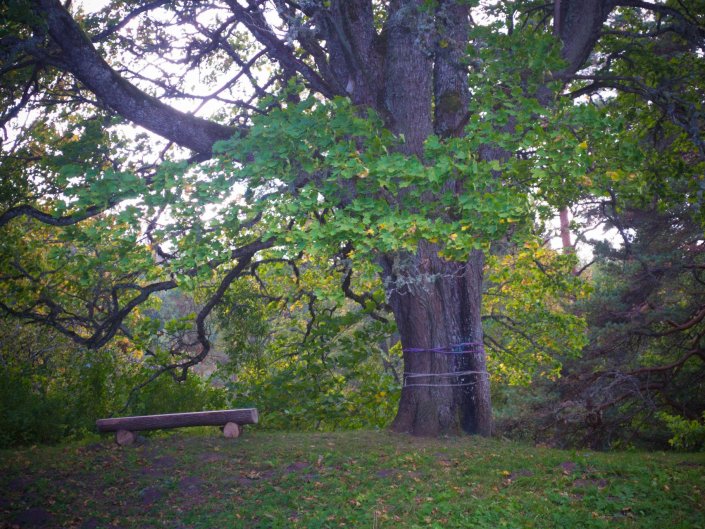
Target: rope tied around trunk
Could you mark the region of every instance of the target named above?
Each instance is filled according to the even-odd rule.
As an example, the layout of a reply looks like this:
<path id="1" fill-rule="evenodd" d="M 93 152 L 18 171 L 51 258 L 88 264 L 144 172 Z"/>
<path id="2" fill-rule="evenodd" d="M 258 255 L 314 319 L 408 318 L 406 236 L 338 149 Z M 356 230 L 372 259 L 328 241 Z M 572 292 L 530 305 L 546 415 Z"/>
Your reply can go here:
<path id="1" fill-rule="evenodd" d="M 469 381 L 445 382 L 443 381 L 423 383 L 409 383 L 409 379 L 426 378 L 458 378 L 471 375 L 489 377 L 488 371 L 468 370 L 457 371 L 436 373 L 404 372 L 403 387 L 451 387 L 468 386 L 476 384 L 478 380 Z M 461 355 L 484 354 L 484 344 L 481 342 L 464 342 L 444 347 L 428 348 L 403 348 L 402 351 L 406 353 L 427 353 L 442 354 Z"/>

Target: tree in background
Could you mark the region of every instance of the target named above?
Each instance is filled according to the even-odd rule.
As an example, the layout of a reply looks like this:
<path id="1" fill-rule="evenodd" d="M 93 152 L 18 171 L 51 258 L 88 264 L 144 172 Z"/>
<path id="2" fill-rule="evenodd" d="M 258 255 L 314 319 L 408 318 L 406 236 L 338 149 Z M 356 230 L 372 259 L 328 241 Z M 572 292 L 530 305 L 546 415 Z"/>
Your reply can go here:
<path id="1" fill-rule="evenodd" d="M 703 273 L 705 253 L 701 209 L 704 156 L 695 147 L 701 131 L 667 119 L 676 101 L 670 100 L 659 119 L 635 125 L 629 133 L 653 147 L 644 165 L 649 178 L 636 186 L 614 186 L 606 198 L 583 205 L 583 215 L 617 234 L 617 245 L 584 237 L 594 248 L 595 263 L 591 271 L 595 291 L 591 299 L 580 307 L 587 320 L 590 342 L 581 359 L 566 365 L 566 377 L 560 384 L 560 400 L 552 416 L 559 421 L 559 434 L 581 444 L 604 447 L 622 443 L 644 442 L 662 445 L 666 439 L 663 424 L 667 423 L 675 436 L 671 442 L 679 443 L 679 423 L 700 421 L 700 440 L 702 444 L 703 385 L 705 381 Z M 627 98 L 633 113 L 645 111 L 638 101 Z M 702 122 L 702 110 L 695 110 L 692 118 Z M 678 85 L 678 78 L 672 77 L 662 81 Z M 686 141 L 692 133 L 695 141 Z"/>
<path id="2" fill-rule="evenodd" d="M 703 53 L 703 34 L 694 27 L 688 33 L 657 19 L 641 21 L 640 32 L 613 29 L 609 34 L 609 54 L 598 48 L 608 59 L 618 55 L 627 65 L 610 79 L 600 70 L 591 73 L 586 90 L 596 83 L 617 88 L 619 92 L 602 101 L 604 111 L 622 131 L 611 147 L 622 152 L 605 158 L 585 179 L 584 185 L 592 191 L 574 206 L 574 216 L 584 220 L 577 230 L 579 244 L 591 246 L 594 261 L 579 272 L 588 274 L 595 291 L 589 300 L 580 302 L 576 308 L 587 319 L 589 343 L 580 359 L 567 359 L 563 369 L 564 377 L 555 384 L 542 386 L 545 391 L 523 417 L 537 424 L 532 434 L 557 443 L 588 445 L 599 448 L 640 443 L 663 447 L 671 432 L 671 444 L 693 448 L 703 443 L 703 381 L 705 377 L 705 349 L 703 345 L 703 232 L 702 203 L 705 162 L 703 143 L 703 63 L 692 56 L 692 52 Z M 647 46 L 634 45 L 658 34 L 664 38 Z M 603 229 L 612 233 L 612 241 L 593 235 Z M 630 160 L 637 161 L 638 173 L 624 170 Z M 621 169 L 609 168 L 614 158 L 625 162 Z M 634 20 L 624 13 L 616 20 L 624 25 Z M 702 20 L 702 10 L 688 13 L 695 20 Z"/>
<path id="3" fill-rule="evenodd" d="M 394 317 L 404 351 L 404 371 L 417 380 L 403 388 L 393 429 L 427 435 L 464 431 L 489 435 L 491 411 L 481 307 L 485 258 L 506 245 L 534 247 L 536 214 L 544 219 L 587 194 L 606 192 L 611 182 L 640 180 L 644 147 L 621 140 L 629 126 L 620 114 L 608 113 L 600 101 L 606 89 L 633 94 L 653 105 L 654 115 L 663 107 L 697 157 L 700 126 L 690 107 L 669 106 L 671 91 L 650 73 L 654 56 L 662 69 L 676 61 L 681 79 L 702 68 L 702 14 L 693 2 L 659 3 L 610 0 L 482 3 L 459 0 L 311 1 L 114 2 L 98 13 L 85 13 L 53 0 L 13 0 L 2 6 L 2 123 L 13 128 L 3 145 L 3 165 L 11 175 L 3 189 L 2 310 L 26 321 L 46 323 L 87 348 L 99 348 L 121 335 L 145 348 L 156 329 L 140 316 L 140 306 L 156 293 L 178 288 L 197 293 L 202 303 L 189 328 L 172 327 L 175 339 L 148 352 L 164 369 L 185 371 L 205 358 L 211 348 L 208 318 L 234 282 L 252 276 L 264 262 L 291 264 L 307 255 L 343 264 L 341 291 L 372 314 L 388 307 Z M 386 298 L 356 289 L 369 283 L 370 270 L 381 276 Z M 160 153 L 146 134 L 125 134 L 128 122 L 166 140 Z M 691 86 L 684 83 L 679 101 L 696 100 L 702 76 Z M 624 50 L 636 48 L 643 54 L 637 62 Z M 193 113 L 176 109 L 184 101 L 192 103 Z"/>

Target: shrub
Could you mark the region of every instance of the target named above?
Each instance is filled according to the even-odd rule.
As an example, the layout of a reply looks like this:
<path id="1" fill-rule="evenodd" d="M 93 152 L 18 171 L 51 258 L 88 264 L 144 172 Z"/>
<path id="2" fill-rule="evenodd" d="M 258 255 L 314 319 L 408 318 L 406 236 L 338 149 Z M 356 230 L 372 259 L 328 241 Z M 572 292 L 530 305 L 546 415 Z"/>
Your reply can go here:
<path id="1" fill-rule="evenodd" d="M 705 411 L 702 416 L 703 421 L 693 420 L 688 420 L 682 417 L 662 412 L 657 416 L 665 422 L 673 437 L 669 440 L 669 444 L 675 448 L 685 450 L 705 450 Z"/>

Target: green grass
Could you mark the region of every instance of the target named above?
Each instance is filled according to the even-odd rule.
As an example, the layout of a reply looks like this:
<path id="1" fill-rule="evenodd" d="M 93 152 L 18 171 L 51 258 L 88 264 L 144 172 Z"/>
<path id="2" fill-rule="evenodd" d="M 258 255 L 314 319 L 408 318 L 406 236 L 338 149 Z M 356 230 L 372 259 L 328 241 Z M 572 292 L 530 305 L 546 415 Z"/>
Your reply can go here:
<path id="1" fill-rule="evenodd" d="M 108 439 L 93 445 L 72 445 L 0 452 L 0 527 L 26 526 L 104 528 L 339 528 L 585 528 L 705 528 L 705 455 L 652 452 L 605 453 L 553 450 L 504 441 L 467 437 L 435 440 L 414 438 L 383 432 L 350 432 L 315 434 L 245 432 L 239 440 L 227 440 L 215 434 L 183 432 L 149 439 L 144 445 L 119 448 Z"/>

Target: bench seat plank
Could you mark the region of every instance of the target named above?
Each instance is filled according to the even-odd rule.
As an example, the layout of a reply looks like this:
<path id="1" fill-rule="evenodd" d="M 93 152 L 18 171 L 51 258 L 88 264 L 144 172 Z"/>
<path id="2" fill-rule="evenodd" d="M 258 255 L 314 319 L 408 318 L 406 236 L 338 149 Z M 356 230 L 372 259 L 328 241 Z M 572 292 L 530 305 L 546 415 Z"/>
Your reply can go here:
<path id="1" fill-rule="evenodd" d="M 255 424 L 259 421 L 256 407 L 246 409 L 238 409 L 167 414 L 110 418 L 97 420 L 96 425 L 99 432 L 106 432 L 122 430 L 135 431 L 157 429 L 164 429 L 194 426 L 222 426 L 230 422 L 240 424 Z"/>

